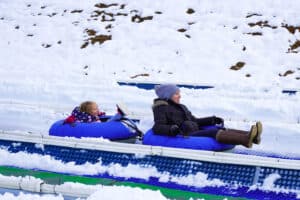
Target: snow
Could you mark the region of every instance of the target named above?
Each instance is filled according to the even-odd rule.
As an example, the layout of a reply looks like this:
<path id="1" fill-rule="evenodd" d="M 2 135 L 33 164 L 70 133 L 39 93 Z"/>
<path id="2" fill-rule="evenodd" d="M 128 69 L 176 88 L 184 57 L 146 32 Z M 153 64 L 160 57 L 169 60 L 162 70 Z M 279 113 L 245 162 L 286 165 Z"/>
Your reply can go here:
<path id="1" fill-rule="evenodd" d="M 158 191 L 144 190 L 138 188 L 120 187 L 114 186 L 110 186 L 112 187 L 104 187 L 90 195 L 86 200 L 96 200 L 100 198 L 104 200 L 120 199 L 124 199 L 124 196 L 128 197 L 128 199 L 137 200 L 148 199 L 150 200 L 154 198 L 159 200 L 163 200 L 167 199 Z M 64 197 L 60 195 L 49 195 L 25 194 L 21 192 L 17 195 L 15 195 L 11 193 L 8 193 L 0 194 L 0 199 L 3 200 L 64 200 Z M 80 200 L 84 198 L 76 198 L 76 200 Z"/>
<path id="2" fill-rule="evenodd" d="M 125 196 L 127 200 L 128 199 L 160 199 L 166 199 L 159 191 L 137 188 L 133 188 L 125 186 L 114 186 L 92 185 L 88 185 L 77 183 L 66 182 L 66 183 L 57 186 L 60 191 L 72 191 L 81 190 L 90 193 L 87 198 L 83 199 L 90 200 L 98 199 L 100 198 L 105 200 L 114 199 L 124 199 Z M 0 194 L 0 199 L 3 200 L 17 199 L 32 200 L 39 199 L 46 200 L 60 200 L 65 198 L 61 194 L 59 195 L 43 194 L 39 195 L 31 193 L 26 193 L 20 192 L 16 194 L 5 192 L 4 194 Z M 280 178 L 280 174 L 271 174 L 264 180 L 262 188 L 255 185 L 251 186 L 249 190 L 255 190 L 259 188 L 261 190 L 280 192 L 289 192 L 288 190 L 276 188 L 274 186 L 274 182 Z M 21 177 L 4 177 L 10 181 L 19 181 Z M 27 179 L 33 181 L 39 181 L 41 180 L 33 177 L 26 177 L 22 179 Z M 203 182 L 207 182 L 205 175 L 199 173 L 198 176 L 202 177 Z M 76 198 L 76 200 L 80 200 L 84 198 Z M 202 186 L 209 186 L 205 185 L 202 183 Z M 296 198 L 300 195 L 298 190 L 298 195 Z M 210 186 L 214 186 L 212 183 Z M 27 183 L 30 184 L 30 182 Z"/>
<path id="3" fill-rule="evenodd" d="M 296 194 L 296 198 L 299 199 L 300 197 L 300 191 L 298 190 L 293 190 L 293 191 L 281 188 L 279 188 L 275 186 L 275 182 L 281 178 L 280 174 L 276 173 L 271 173 L 273 174 L 269 174 L 263 181 L 262 186 L 254 185 L 250 186 L 249 191 L 254 190 L 260 189 L 260 190 L 268 192 L 268 191 L 272 191 L 278 193 L 288 193 L 292 192 Z"/>
<path id="4" fill-rule="evenodd" d="M 155 199 L 162 200 L 167 199 L 158 191 L 145 190 L 138 188 L 133 188 L 118 186 L 114 186 L 112 187 L 104 187 L 100 190 L 97 191 L 88 197 L 87 200 L 98 200 L 99 198 L 108 200 L 117 199 L 124 199 L 125 196 L 128 199 L 136 200 L 147 199 L 152 200 L 150 199 Z"/>
<path id="5" fill-rule="evenodd" d="M 191 175 L 191 174 L 186 177 L 175 177 L 171 179 L 171 181 L 182 184 L 186 185 L 202 187 L 211 186 L 224 186 L 225 184 L 221 181 L 218 179 L 216 179 L 208 180 L 208 175 L 200 172 L 199 172 L 194 175 Z"/>
<path id="6" fill-rule="evenodd" d="M 46 194 L 48 195 L 29 194 L 25 194 L 21 192 L 17 195 L 15 195 L 11 193 L 5 192 L 7 193 L 1 194 L 0 195 L 0 199 L 3 200 L 64 200 L 64 199 L 61 195 L 59 196 L 50 195 Z"/>
<path id="7" fill-rule="evenodd" d="M 215 89 L 205 90 L 182 89 L 182 100 L 196 116 L 218 115 L 224 118 L 227 126 L 233 128 L 248 129 L 254 121 L 260 120 L 265 124 L 262 144 L 253 148 L 257 150 L 300 154 L 296 141 L 300 139 L 299 93 L 293 96 L 280 93 L 283 88 L 299 88 L 299 81 L 295 78 L 300 76 L 300 57 L 295 53 L 286 53 L 289 47 L 299 36 L 299 30 L 292 34 L 280 24 L 300 25 L 295 19 L 300 3 L 293 1 L 247 1 L 237 7 L 232 5 L 236 2 L 187 1 L 179 4 L 166 0 L 154 3 L 148 0 L 138 1 L 118 1 L 118 6 L 112 6 L 105 9 L 107 13 L 127 13 L 129 16 L 115 16 L 115 21 L 99 23 L 92 15 L 100 8 L 94 6 L 99 1 L 91 0 L 84 3 L 75 3 L 71 1 L 51 1 L 45 0 L 41 2 L 30 0 L 13 2 L 6 0 L 0 2 L 1 50 L 0 75 L 5 78 L 0 80 L 0 129 L 4 130 L 29 132 L 47 134 L 52 123 L 67 116 L 76 105 L 85 100 L 95 100 L 103 111 L 114 114 L 115 104 L 121 102 L 126 103 L 132 115 L 142 119 L 141 129 L 145 131 L 153 125 L 151 108 L 152 100 L 155 96 L 154 92 L 130 87 L 119 87 L 115 81 L 119 79 L 130 80 L 130 76 L 146 73 L 150 76 L 140 76 L 131 80 L 199 84 L 204 83 L 215 86 Z M 113 39 L 100 44 L 90 44 L 84 49 L 80 48 L 88 36 L 84 29 L 92 29 L 104 35 L 111 34 Z M 143 17 L 153 15 L 153 20 L 146 20 L 140 23 L 133 23 L 130 18 L 135 15 L 134 10 Z M 267 20 L 270 26 L 277 26 L 276 29 L 256 26 L 251 27 L 247 24 Z M 245 62 L 246 66 L 236 72 L 228 68 L 240 61 Z M 283 73 L 291 69 L 294 73 L 285 77 L 277 75 Z M 255 36 L 244 34 L 250 32 L 262 32 L 263 36 Z M 195 13 L 186 14 L 188 8 L 194 9 Z M 177 32 L 180 28 L 188 29 L 185 33 Z M 121 4 L 125 4 L 124 10 L 119 8 Z M 113 28 L 105 29 L 110 23 Z M 244 74 L 252 74 L 247 79 Z M 83 10 L 80 12 L 71 13 L 75 10 Z M 45 44 L 52 46 L 44 49 Z M 262 15 L 248 17 L 252 14 Z M 155 14 L 156 10 L 163 14 Z M 191 35 L 188 39 L 185 34 Z M 245 45 L 246 51 L 242 50 Z"/>
<path id="8" fill-rule="evenodd" d="M 276 174 L 271 174 L 267 177 L 265 179 L 263 183 L 263 184 L 262 188 L 266 190 L 270 190 L 274 188 L 274 182 L 282 177 L 280 175 L 275 173 Z"/>
<path id="9" fill-rule="evenodd" d="M 36 169 L 49 171 L 63 173 L 67 173 L 81 175 L 95 175 L 100 174 L 107 173 L 111 176 L 121 177 L 128 178 L 135 178 L 147 180 L 151 177 L 155 177 L 159 179 L 163 182 L 173 181 L 173 182 L 182 184 L 183 185 L 192 185 L 201 187 L 208 186 L 221 186 L 225 184 L 218 179 L 208 180 L 207 175 L 200 172 L 194 175 L 189 175 L 185 177 L 175 177 L 165 173 L 161 173 L 157 171 L 156 167 L 152 166 L 144 166 L 132 164 L 128 164 L 127 166 L 122 166 L 118 163 L 107 165 L 109 166 L 102 165 L 101 159 L 96 163 L 92 164 L 92 163 L 87 162 L 81 165 L 77 165 L 73 162 L 64 163 L 60 160 L 57 160 L 52 157 L 48 155 L 31 154 L 23 152 L 13 153 L 9 152 L 6 150 L 0 149 L 0 165 L 9 166 L 14 166 L 27 169 Z"/>
<path id="10" fill-rule="evenodd" d="M 77 104 L 86 100 L 93 100 L 98 102 L 100 109 L 110 114 L 115 113 L 115 103 L 125 102 L 132 115 L 141 119 L 140 130 L 147 131 L 153 124 L 151 105 L 155 96 L 154 92 L 131 87 L 121 87 L 117 85 L 116 80 L 144 81 L 215 85 L 214 89 L 204 90 L 182 89 L 182 102 L 198 117 L 214 115 L 223 117 L 227 127 L 239 129 L 249 129 L 254 122 L 260 120 L 264 126 L 261 145 L 254 145 L 253 150 L 273 153 L 300 155 L 298 144 L 300 139 L 300 91 L 295 95 L 281 94 L 284 88 L 300 89 L 300 53 L 288 53 L 290 46 L 300 39 L 300 29 L 291 34 L 283 25 L 300 26 L 298 19 L 300 2 L 291 0 L 245 0 L 242 4 L 236 0 L 221 1 L 197 0 L 180 1 L 168 0 L 155 1 L 147 0 L 131 0 L 101 1 L 103 3 L 115 3 L 119 5 L 102 9 L 95 7 L 100 1 L 90 0 L 82 2 L 51 0 L 0 0 L 0 100 L 0 130 L 26 132 L 38 134 L 48 134 L 48 130 L 52 123 L 67 116 Z M 86 29 L 95 30 L 97 35 L 112 35 L 112 39 L 101 43 L 89 44 L 84 48 L 79 48 L 92 36 L 88 36 Z M 91 17 L 99 10 L 115 14 L 124 13 L 128 16 L 114 16 L 114 21 L 101 21 L 101 17 Z M 146 20 L 140 23 L 131 22 L 135 14 L 142 17 L 153 16 L 153 20 Z M 277 28 L 255 26 L 250 27 L 249 23 L 255 23 L 266 20 L 269 26 L 276 26 Z M 245 66 L 238 71 L 230 70 L 237 62 L 245 62 Z M 35 158 L 45 161 L 61 165 L 50 158 Z M 254 36 L 249 33 L 262 32 L 262 36 Z M 189 8 L 194 10 L 194 14 L 186 14 Z M 294 73 L 283 77 L 288 70 Z M 129 78 L 141 74 L 150 75 Z M 185 32 L 176 31 L 185 28 Z M 106 14 L 106 19 L 113 19 Z M 75 169 L 75 165 L 67 164 Z M 299 47 L 293 50 L 300 51 Z M 83 12 L 71 12 L 81 10 Z"/>
<path id="11" fill-rule="evenodd" d="M 87 185 L 76 183 L 70 183 L 68 182 L 58 186 L 60 188 L 64 188 L 65 192 L 68 188 L 69 191 L 80 190 L 91 191 L 91 194 L 86 198 L 71 198 L 73 199 L 80 200 L 84 199 L 89 200 L 104 199 L 102 200 L 120 199 L 124 199 L 124 197 L 128 198 L 126 199 L 139 200 L 143 199 L 150 200 L 154 198 L 159 200 L 163 200 L 167 199 L 158 191 L 155 191 L 146 189 L 126 187 L 127 186 L 113 186 L 91 185 Z M 3 200 L 62 200 L 66 198 L 60 194 L 59 195 L 45 194 L 36 194 L 19 192 L 18 194 L 14 194 L 7 192 L 3 193 L 5 194 L 0 194 L 0 199 Z M 9 177 L 10 180 L 14 177 Z M 35 179 L 32 176 L 31 179 Z"/>
<path id="12" fill-rule="evenodd" d="M 218 179 L 209 179 L 207 174 L 200 172 L 194 174 L 190 174 L 186 176 L 173 176 L 166 172 L 158 172 L 155 166 L 145 166 L 129 164 L 128 166 L 122 166 L 119 164 L 111 164 L 107 166 L 103 165 L 101 161 L 93 164 L 87 162 L 81 165 L 77 165 L 73 162 L 65 163 L 50 156 L 46 155 L 32 154 L 21 152 L 15 153 L 11 153 L 6 150 L 0 149 L 0 165 L 13 166 L 28 169 L 36 169 L 61 173 L 68 173 L 80 175 L 94 175 L 102 173 L 107 173 L 111 176 L 130 178 L 135 178 L 147 180 L 151 177 L 158 178 L 161 183 L 170 182 L 177 183 L 181 185 L 201 187 L 216 187 L 226 186 L 225 183 Z M 280 174 L 275 173 L 267 176 L 261 185 L 252 185 L 248 190 L 255 190 L 257 189 L 265 191 L 270 191 L 287 193 L 292 192 L 299 194 L 299 190 L 289 190 L 275 187 L 274 182 L 281 178 Z M 98 186 L 90 186 L 79 184 L 67 183 L 62 187 L 70 187 L 70 190 L 76 187 L 89 188 L 94 191 Z M 95 192 L 104 195 L 108 195 L 107 199 L 113 190 L 115 189 L 119 191 L 113 195 L 122 195 L 119 192 L 120 188 L 113 187 L 103 191 L 103 187 L 101 185 L 101 192 Z M 140 191 L 134 192 L 133 196 L 127 194 L 131 192 L 126 187 L 120 191 L 126 194 L 126 195 L 126 199 L 138 198 Z M 29 177 L 28 181 L 37 179 L 33 177 Z M 11 179 L 19 180 L 19 177 L 11 177 Z M 235 186 L 239 188 L 239 185 Z"/>

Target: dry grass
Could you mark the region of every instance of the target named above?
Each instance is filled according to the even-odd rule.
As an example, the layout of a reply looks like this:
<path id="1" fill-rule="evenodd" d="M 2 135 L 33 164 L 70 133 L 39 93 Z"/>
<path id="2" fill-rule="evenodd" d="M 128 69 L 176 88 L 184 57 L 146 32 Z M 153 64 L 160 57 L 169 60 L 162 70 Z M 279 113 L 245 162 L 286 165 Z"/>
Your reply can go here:
<path id="1" fill-rule="evenodd" d="M 300 33 L 300 26 L 295 26 L 286 24 L 282 24 L 282 27 L 286 28 L 291 34 L 295 34 L 295 33 L 297 29 Z"/>
<path id="2" fill-rule="evenodd" d="M 100 3 L 98 4 L 97 4 L 94 6 L 102 9 L 103 8 L 108 8 L 114 6 L 118 6 L 118 4 L 116 3 L 109 4 Z"/>
<path id="3" fill-rule="evenodd" d="M 291 44 L 289 50 L 288 48 L 288 53 L 298 53 L 299 51 L 294 50 L 300 47 L 300 40 L 296 40 L 292 45 Z"/>
<path id="4" fill-rule="evenodd" d="M 249 23 L 247 24 L 251 27 L 259 26 L 261 28 L 267 27 L 270 28 L 275 29 L 278 27 L 276 26 L 272 26 L 268 24 L 270 22 L 266 21 L 259 21 L 255 23 Z"/>
<path id="5" fill-rule="evenodd" d="M 71 13 L 80 13 L 84 11 L 82 10 L 75 10 L 71 11 Z"/>
<path id="6" fill-rule="evenodd" d="M 255 16 L 263 16 L 261 14 L 255 13 L 250 13 L 245 17 L 248 18 Z"/>
<path id="7" fill-rule="evenodd" d="M 256 36 L 262 36 L 263 35 L 262 32 L 250 32 L 245 34 Z"/>
<path id="8" fill-rule="evenodd" d="M 142 76 L 144 77 L 148 77 L 151 76 L 147 73 L 142 73 L 144 74 L 139 74 L 129 77 L 132 79 Z"/>
<path id="9" fill-rule="evenodd" d="M 136 23 L 140 23 L 145 21 L 146 20 L 152 20 L 153 18 L 153 16 L 150 16 L 142 17 L 138 15 L 134 15 L 133 17 L 132 15 L 131 21 Z"/>
<path id="10" fill-rule="evenodd" d="M 190 8 L 185 12 L 188 14 L 192 14 L 196 12 L 191 8 Z"/>
<path id="11" fill-rule="evenodd" d="M 291 70 L 287 70 L 284 74 L 279 73 L 279 76 L 281 76 L 285 77 L 294 73 L 295 72 Z"/>
<path id="12" fill-rule="evenodd" d="M 234 65 L 229 68 L 232 70 L 237 70 L 235 71 L 239 70 L 245 66 L 245 62 L 240 62 L 242 61 L 238 62 Z"/>

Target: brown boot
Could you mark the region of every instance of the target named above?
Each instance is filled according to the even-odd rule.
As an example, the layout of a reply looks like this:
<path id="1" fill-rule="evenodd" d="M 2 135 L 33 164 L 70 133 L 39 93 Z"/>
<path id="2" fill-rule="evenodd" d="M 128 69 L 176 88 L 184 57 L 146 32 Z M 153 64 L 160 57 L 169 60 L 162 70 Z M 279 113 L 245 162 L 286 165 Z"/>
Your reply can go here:
<path id="1" fill-rule="evenodd" d="M 253 139 L 253 143 L 256 144 L 260 144 L 261 140 L 262 128 L 263 130 L 262 124 L 259 120 L 255 125 L 257 129 L 257 133 Z M 225 129 L 227 130 L 236 131 L 244 134 L 248 134 L 250 132 L 239 130 L 229 129 Z"/>
<path id="2" fill-rule="evenodd" d="M 261 136 L 262 132 L 263 129 L 262 124 L 259 120 L 258 122 L 256 122 L 257 131 L 257 135 L 254 137 L 253 142 L 255 144 L 260 144 L 261 140 Z"/>
<path id="3" fill-rule="evenodd" d="M 217 141 L 221 143 L 228 144 L 239 145 L 239 144 L 244 146 L 248 148 L 251 148 L 252 146 L 254 137 L 257 135 L 257 127 L 254 125 L 253 124 L 250 131 L 243 131 L 231 129 L 221 130 L 217 133 L 216 138 Z"/>

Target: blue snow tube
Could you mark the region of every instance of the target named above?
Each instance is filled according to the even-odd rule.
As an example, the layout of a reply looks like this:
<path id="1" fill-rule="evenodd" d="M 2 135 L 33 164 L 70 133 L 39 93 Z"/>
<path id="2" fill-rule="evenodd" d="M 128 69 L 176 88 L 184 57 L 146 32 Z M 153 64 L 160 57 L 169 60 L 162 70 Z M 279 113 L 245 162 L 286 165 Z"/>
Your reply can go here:
<path id="1" fill-rule="evenodd" d="M 179 148 L 192 149 L 201 150 L 218 151 L 222 151 L 231 149 L 235 147 L 234 145 L 224 144 L 217 142 L 214 138 L 208 137 L 201 137 L 191 136 L 185 137 L 182 135 L 177 135 L 176 137 L 170 136 L 158 135 L 154 133 L 152 129 L 149 129 L 145 134 L 143 138 L 143 144 L 148 145 L 156 146 L 171 147 Z M 210 126 L 212 127 L 204 127 L 204 129 L 215 128 L 215 126 Z"/>
<path id="2" fill-rule="evenodd" d="M 135 130 L 131 128 L 130 128 L 121 121 L 113 121 L 98 123 L 100 122 L 84 123 L 77 122 L 71 125 L 72 124 L 63 124 L 64 120 L 60 120 L 56 122 L 50 127 L 49 134 L 50 135 L 54 136 L 69 137 L 74 137 L 78 138 L 85 137 L 89 137 L 100 138 L 100 137 L 111 140 L 120 140 L 132 138 L 136 136 L 137 136 L 137 134 Z"/>

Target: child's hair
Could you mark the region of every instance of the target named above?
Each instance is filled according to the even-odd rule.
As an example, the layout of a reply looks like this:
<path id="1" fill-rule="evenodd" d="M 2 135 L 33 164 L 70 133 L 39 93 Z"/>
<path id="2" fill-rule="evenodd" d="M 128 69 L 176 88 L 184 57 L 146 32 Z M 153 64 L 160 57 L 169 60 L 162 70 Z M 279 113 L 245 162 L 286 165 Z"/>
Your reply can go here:
<path id="1" fill-rule="evenodd" d="M 96 102 L 90 101 L 84 101 L 86 102 L 82 102 L 80 105 L 80 112 L 90 113 L 91 110 L 91 106 L 95 104 L 96 104 Z"/>

